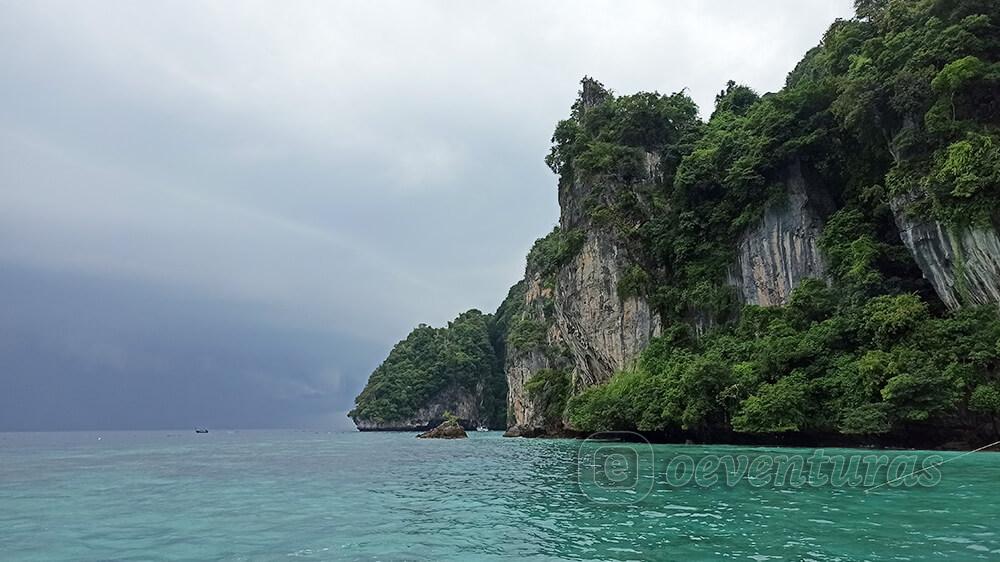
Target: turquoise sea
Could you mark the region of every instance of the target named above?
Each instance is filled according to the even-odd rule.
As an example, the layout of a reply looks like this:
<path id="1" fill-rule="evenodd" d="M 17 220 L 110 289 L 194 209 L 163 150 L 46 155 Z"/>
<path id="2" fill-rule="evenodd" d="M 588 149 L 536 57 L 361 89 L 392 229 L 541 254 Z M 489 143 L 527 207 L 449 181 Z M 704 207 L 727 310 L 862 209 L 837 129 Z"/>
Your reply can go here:
<path id="1" fill-rule="evenodd" d="M 570 440 L 503 439 L 498 432 L 474 433 L 460 441 L 418 440 L 410 433 L 336 433 L 293 431 L 214 431 L 204 435 L 178 431 L 144 432 L 0 433 L 0 561 L 152 560 L 503 560 L 1000 560 L 1000 453 L 943 453 L 939 481 L 927 486 L 886 486 L 869 492 L 855 486 L 758 486 L 749 482 L 677 485 L 662 468 L 679 455 L 729 457 L 812 453 L 808 450 L 665 445 L 611 451 L 606 482 L 590 478 L 602 445 Z M 872 451 L 824 450 L 827 454 L 868 455 Z M 913 452 L 885 452 L 890 458 Z M 607 481 L 622 489 L 604 490 Z"/>

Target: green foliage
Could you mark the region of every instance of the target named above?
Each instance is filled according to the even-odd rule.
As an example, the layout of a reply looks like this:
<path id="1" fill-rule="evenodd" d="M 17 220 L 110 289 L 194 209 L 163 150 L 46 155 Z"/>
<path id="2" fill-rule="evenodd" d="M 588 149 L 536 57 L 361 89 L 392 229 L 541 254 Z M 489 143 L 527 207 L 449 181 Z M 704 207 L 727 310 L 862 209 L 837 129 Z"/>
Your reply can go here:
<path id="1" fill-rule="evenodd" d="M 558 427 L 561 423 L 562 418 L 571 390 L 571 376 L 568 370 L 562 369 L 540 369 L 525 384 L 525 389 L 531 399 L 543 405 L 543 416 L 547 427 Z"/>
<path id="2" fill-rule="evenodd" d="M 952 95 L 960 91 L 973 81 L 981 80 L 992 74 L 992 67 L 975 56 L 966 56 L 946 64 L 937 74 L 931 82 L 931 86 L 936 93 Z"/>
<path id="3" fill-rule="evenodd" d="M 636 367 L 616 374 L 608 383 L 587 389 L 569 400 L 568 418 L 581 430 L 633 429 L 652 431 L 676 428 L 705 431 L 730 429 L 745 432 L 818 431 L 865 434 L 884 433 L 957 413 L 964 402 L 975 411 L 991 412 L 1000 366 L 1000 312 L 994 307 L 966 308 L 942 317 L 931 317 L 924 302 L 913 294 L 885 295 L 854 303 L 835 298 L 838 290 L 819 282 L 801 283 L 788 306 L 768 308 L 746 307 L 738 322 L 693 341 L 683 331 L 671 330 L 645 349 Z M 967 399 L 964 389 L 978 389 Z"/>
<path id="4" fill-rule="evenodd" d="M 1000 416 L 1000 383 L 994 382 L 977 386 L 970 397 L 969 404 L 970 409 L 974 411 L 996 417 Z"/>
<path id="5" fill-rule="evenodd" d="M 643 296 L 659 311 L 665 332 L 644 351 L 636 365 L 568 399 L 568 375 L 563 363 L 538 373 L 527 385 L 552 421 L 565 416 L 581 430 L 613 429 L 771 432 L 812 431 L 870 434 L 903 431 L 920 424 L 973 423 L 969 415 L 996 416 L 1000 385 L 1000 317 L 994 307 L 970 307 L 947 314 L 899 238 L 895 208 L 920 218 L 938 220 L 947 228 L 1000 223 L 1000 3 L 984 0 L 856 0 L 857 18 L 835 22 L 788 76 L 783 90 L 763 95 L 730 81 L 718 96 L 708 123 L 700 121 L 695 103 L 684 93 L 617 95 L 586 77 L 568 118 L 557 125 L 546 162 L 560 177 L 560 199 L 577 199 L 564 217 L 572 230 L 557 229 L 535 243 L 528 257 L 528 274 L 547 290 L 555 288 L 557 274 L 581 249 L 591 228 L 617 234 L 628 260 L 617 287 L 620 298 Z M 464 339 L 424 326 L 414 331 L 373 375 L 355 410 L 376 417 L 411 411 L 450 381 L 472 381 L 500 370 L 494 354 L 489 372 L 483 340 L 497 353 L 543 351 L 550 360 L 564 355 L 547 341 L 553 306 L 548 296 L 525 311 L 523 284 L 485 325 L 486 336 L 468 326 Z M 738 307 L 727 278 L 740 238 L 772 209 L 780 209 L 792 184 L 803 188 L 824 226 L 818 243 L 828 268 L 825 280 L 802 280 L 786 307 Z M 692 321 L 715 326 L 700 338 L 691 337 Z M 955 252 L 959 271 L 967 258 Z"/>
<path id="6" fill-rule="evenodd" d="M 622 274 L 617 285 L 617 293 L 619 298 L 624 299 L 632 297 L 643 296 L 647 295 L 650 287 L 651 281 L 650 275 L 641 267 L 637 265 L 629 266 Z"/>
<path id="7" fill-rule="evenodd" d="M 864 150 L 887 150 L 893 155 L 886 182 L 893 195 L 910 195 L 912 212 L 952 224 L 987 223 L 994 217 L 998 195 L 996 159 L 1000 119 L 1000 64 L 1000 37 L 995 26 L 1000 19 L 997 4 L 972 0 L 876 1 L 858 2 L 859 21 L 852 23 L 862 41 L 852 45 L 851 64 L 845 71 L 830 70 L 840 92 L 832 107 L 846 129 L 864 140 Z"/>
<path id="8" fill-rule="evenodd" d="M 560 174 L 564 182 L 571 182 L 578 172 L 582 178 L 598 179 L 603 178 L 626 184 L 643 178 L 644 152 L 658 153 L 666 162 L 675 162 L 697 135 L 701 124 L 697 118 L 697 107 L 687 95 L 680 93 L 665 97 L 656 93 L 640 93 L 629 96 L 614 96 L 593 80 L 584 78 L 578 101 L 574 104 L 571 118 L 560 122 L 557 126 L 552 138 L 552 148 L 546 162 L 554 172 Z"/>
<path id="9" fill-rule="evenodd" d="M 810 385 L 801 374 L 797 373 L 780 379 L 774 383 L 764 383 L 751 395 L 744 400 L 733 421 L 733 428 L 738 431 L 751 432 L 779 432 L 800 430 L 807 427 Z"/>
<path id="10" fill-rule="evenodd" d="M 509 347 L 521 350 L 541 349 L 545 346 L 547 341 L 546 336 L 548 329 L 547 323 L 522 316 L 514 321 L 508 335 L 507 343 Z"/>
<path id="11" fill-rule="evenodd" d="M 589 431 L 641 428 L 647 430 L 663 429 L 660 410 L 667 387 L 655 383 L 659 382 L 636 371 L 626 370 L 619 373 L 608 383 L 601 386 L 588 388 L 571 398 L 568 405 L 568 417 L 574 427 Z"/>
<path id="12" fill-rule="evenodd" d="M 862 318 L 861 333 L 868 338 L 877 343 L 890 343 L 909 334 L 921 324 L 928 320 L 927 305 L 915 295 L 900 295 L 892 296 L 886 295 L 872 299 L 862 307 Z"/>
<path id="13" fill-rule="evenodd" d="M 823 230 L 822 236 L 818 243 L 829 263 L 831 273 L 842 283 L 849 286 L 856 292 L 868 292 L 876 288 L 884 280 L 876 261 L 885 250 L 885 246 L 876 239 L 874 226 L 857 208 L 844 208 L 830 217 Z"/>
<path id="14" fill-rule="evenodd" d="M 867 403 L 841 411 L 839 421 L 836 429 L 845 434 L 856 434 L 867 435 L 888 433 L 892 428 L 889 418 L 889 409 L 885 403 Z"/>
<path id="15" fill-rule="evenodd" d="M 873 22 L 879 22 L 890 0 L 855 0 L 854 5 L 857 18 Z"/>
<path id="16" fill-rule="evenodd" d="M 759 96 L 755 91 L 748 87 L 743 85 L 739 85 L 731 80 L 727 82 L 726 89 L 717 94 L 715 101 L 715 113 L 728 113 L 736 115 L 745 115 L 750 108 L 759 100 Z"/>
<path id="17" fill-rule="evenodd" d="M 587 149 L 579 154 L 574 161 L 574 167 L 592 176 L 600 175 L 620 182 L 631 182 L 641 177 L 643 170 L 643 151 L 638 148 L 600 141 L 593 141 L 587 145 Z"/>
<path id="18" fill-rule="evenodd" d="M 527 271 L 536 272 L 545 277 L 554 276 L 558 271 L 578 254 L 586 240 L 586 234 L 580 230 L 564 230 L 556 227 L 548 235 L 536 241 L 529 252 L 527 259 Z"/>
<path id="19" fill-rule="evenodd" d="M 490 325 L 490 338 L 500 365 L 502 364 L 507 352 L 507 342 L 513 326 L 523 315 L 526 290 L 526 283 L 523 279 L 510 288 L 506 297 L 497 310 Z"/>
<path id="20" fill-rule="evenodd" d="M 967 138 L 949 145 L 946 151 L 944 160 L 938 168 L 936 181 L 953 185 L 951 195 L 958 197 L 971 197 L 984 190 L 994 188 L 1000 184 L 1000 150 L 991 137 L 970 133 Z"/>
<path id="21" fill-rule="evenodd" d="M 491 332 L 492 316 L 483 314 L 477 310 L 471 310 L 460 315 L 445 328 L 434 328 L 424 325 L 419 326 L 393 348 L 386 360 L 372 373 L 366 386 L 356 399 L 356 407 L 348 414 L 354 418 L 382 422 L 406 419 L 449 388 L 457 388 L 475 394 L 480 386 L 484 388 L 482 410 L 498 421 L 504 418 L 503 412 L 506 399 L 506 380 L 492 343 Z"/>

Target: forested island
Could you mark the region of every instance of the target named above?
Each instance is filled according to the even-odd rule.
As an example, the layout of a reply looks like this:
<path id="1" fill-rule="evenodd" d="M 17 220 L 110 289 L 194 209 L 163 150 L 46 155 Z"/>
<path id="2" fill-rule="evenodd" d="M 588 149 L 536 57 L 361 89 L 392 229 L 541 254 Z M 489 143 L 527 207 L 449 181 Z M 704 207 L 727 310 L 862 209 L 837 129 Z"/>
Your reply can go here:
<path id="1" fill-rule="evenodd" d="M 692 439 L 708 442 L 848 443 L 929 447 L 982 445 L 1000 438 L 1000 64 L 1000 3 L 990 0 L 858 0 L 854 19 L 835 22 L 791 72 L 782 90 L 764 95 L 730 81 L 718 95 L 707 123 L 687 93 L 617 95 L 593 78 L 584 78 L 568 118 L 557 124 L 546 163 L 558 177 L 559 226 L 530 248 L 524 279 L 513 287 L 495 314 L 467 311 L 444 328 L 419 327 L 395 347 L 370 379 L 350 415 L 361 429 L 423 429 L 441 422 L 445 411 L 454 412 L 465 424 L 507 428 L 510 435 L 562 435 L 613 429 L 634 430 L 661 440 Z"/>

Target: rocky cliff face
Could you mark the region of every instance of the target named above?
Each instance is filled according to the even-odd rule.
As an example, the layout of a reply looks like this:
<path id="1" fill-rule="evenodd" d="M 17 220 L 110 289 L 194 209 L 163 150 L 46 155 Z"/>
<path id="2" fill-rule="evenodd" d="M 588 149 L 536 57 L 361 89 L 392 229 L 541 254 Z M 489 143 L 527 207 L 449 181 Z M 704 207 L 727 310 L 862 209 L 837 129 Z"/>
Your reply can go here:
<path id="1" fill-rule="evenodd" d="M 555 321 L 553 308 L 554 289 L 546 286 L 543 278 L 538 272 L 528 272 L 523 309 L 516 321 L 539 327 L 542 331 L 542 337 L 536 341 L 509 346 L 505 360 L 508 388 L 508 435 L 531 436 L 553 429 L 544 417 L 544 406 L 538 398 L 529 393 L 526 386 L 533 376 L 545 369 L 566 369 L 568 365 L 562 333 Z"/>
<path id="2" fill-rule="evenodd" d="M 559 177 L 559 227 L 531 248 L 524 280 L 515 285 L 495 314 L 486 319 L 464 318 L 467 326 L 438 333 L 420 328 L 398 346 L 370 380 L 357 405 L 370 419 L 405 418 L 390 425 L 361 421 L 360 429 L 417 429 L 436 423 L 448 408 L 472 424 L 483 418 L 474 393 L 455 386 L 432 397 L 448 381 L 493 381 L 493 421 L 503 418 L 501 398 L 505 390 L 509 435 L 558 434 L 570 428 L 568 410 L 580 430 L 608 427 L 673 427 L 762 432 L 799 430 L 813 426 L 812 416 L 789 417 L 784 401 L 812 395 L 795 370 L 779 374 L 794 393 L 770 381 L 730 396 L 730 379 L 741 380 L 729 351 L 750 342 L 741 353 L 762 370 L 776 370 L 745 329 L 755 318 L 751 313 L 740 318 L 737 305 L 776 307 L 789 304 L 794 290 L 810 277 L 829 283 L 803 294 L 802 306 L 760 316 L 781 320 L 802 339 L 819 318 L 836 319 L 855 332 L 856 350 L 828 349 L 850 363 L 872 350 L 917 353 L 923 345 L 873 341 L 870 327 L 854 324 L 873 309 L 899 308 L 901 314 L 933 314 L 948 322 L 928 287 L 931 283 L 947 307 L 1000 302 L 1000 239 L 995 228 L 950 228 L 906 215 L 907 200 L 894 200 L 888 213 L 880 186 L 925 185 L 903 183 L 889 164 L 931 155 L 912 139 L 923 119 L 905 119 L 888 150 L 842 122 L 841 109 L 859 100 L 841 96 L 831 108 L 826 87 L 813 92 L 809 76 L 823 67 L 810 62 L 790 77 L 785 91 L 763 97 L 731 81 L 719 95 L 709 123 L 699 120 L 695 104 L 683 94 L 617 96 L 587 77 L 568 118 L 557 124 L 546 163 Z M 798 405 L 836 413 L 822 419 L 826 431 L 882 432 L 904 418 L 884 392 L 844 390 L 842 402 Z M 620 387 L 595 388 L 627 368 L 663 332 L 671 337 L 621 383 L 642 380 L 692 394 L 643 411 L 646 394 L 636 397 L 633 412 L 644 411 L 639 420 L 609 418 L 629 399 Z M 951 164 L 935 173 L 940 182 L 961 169 L 968 194 L 994 187 L 995 171 L 973 165 L 996 144 L 979 134 L 946 147 Z M 685 389 L 688 353 L 699 356 L 692 364 L 724 367 L 692 375 L 720 388 Z M 963 208 L 980 210 L 976 220 L 989 220 L 991 198 Z M 720 338 L 698 338 L 720 323 L 736 328 Z M 830 256 L 821 253 L 820 241 L 829 218 L 825 247 Z M 907 376 L 894 382 L 904 388 L 918 379 Z M 480 358 L 470 371 L 468 357 Z M 894 390 L 897 402 L 906 392 Z"/>
<path id="3" fill-rule="evenodd" d="M 605 230 L 591 230 L 576 256 L 550 280 L 529 272 L 522 321 L 545 327 L 543 340 L 525 345 L 509 344 L 505 363 L 508 387 L 509 434 L 525 436 L 560 433 L 563 429 L 563 420 L 547 418 L 543 409 L 549 406 L 526 389 L 526 385 L 543 370 L 556 370 L 570 373 L 573 391 L 607 381 L 615 372 L 627 366 L 660 330 L 659 318 L 644 299 L 632 297 L 624 299 L 619 297 L 617 289 L 622 270 L 627 264 L 623 247 Z"/>
<path id="4" fill-rule="evenodd" d="M 537 348 L 509 351 L 507 361 L 509 419 L 516 435 L 537 435 L 560 430 L 544 420 L 541 404 L 531 398 L 524 385 L 542 369 L 571 368 L 574 394 L 591 385 L 605 383 L 615 372 L 627 367 L 662 329 L 660 318 L 644 298 L 620 298 L 618 287 L 624 271 L 635 264 L 635 259 L 613 229 L 590 222 L 580 201 L 608 191 L 595 190 L 593 184 L 578 181 L 560 192 L 563 229 L 580 229 L 587 235 L 580 249 L 570 261 L 559 268 L 553 286 L 546 290 L 540 277 L 532 279 L 525 300 L 525 316 L 546 324 L 546 343 L 568 351 L 569 361 L 563 356 L 555 363 L 552 354 Z M 758 224 L 744 233 L 737 242 L 736 258 L 727 275 L 742 304 L 777 306 L 788 304 L 793 290 L 806 278 L 826 279 L 827 266 L 818 244 L 826 218 L 836 207 L 818 180 L 795 161 L 779 179 L 786 187 L 787 197 L 768 206 Z M 897 200 L 892 202 L 901 239 L 945 304 L 954 309 L 963 304 L 1000 303 L 1000 238 L 992 228 L 946 229 L 936 222 L 911 219 L 903 210 L 906 201 Z M 699 334 L 711 326 L 711 321 L 694 314 L 689 320 Z M 655 159 L 647 158 L 648 179 L 653 177 L 657 170 Z"/>
<path id="5" fill-rule="evenodd" d="M 804 176 L 801 165 L 797 162 L 788 167 L 784 182 L 787 187 L 787 199 L 769 205 L 759 225 L 745 233 L 738 242 L 737 259 L 729 274 L 729 281 L 736 289 L 742 303 L 764 306 L 786 305 L 793 289 L 805 278 L 823 278 L 826 273 L 826 266 L 817 244 L 823 225 L 823 217 L 832 205 L 822 190 L 811 187 Z"/>
<path id="6" fill-rule="evenodd" d="M 622 273 L 629 264 L 624 248 L 609 231 L 603 229 L 590 232 L 579 254 L 558 273 L 555 303 L 557 324 L 574 358 L 574 387 L 578 389 L 607 381 L 616 371 L 626 367 L 661 329 L 659 319 L 645 299 L 633 297 L 623 299 L 618 294 L 618 286 Z"/>
<path id="7" fill-rule="evenodd" d="M 929 280 L 939 297 L 949 308 L 954 309 L 964 304 L 991 304 L 1000 303 L 1000 239 L 994 229 L 962 227 L 947 228 L 935 221 L 917 219 L 908 215 L 905 208 L 910 201 L 910 197 L 896 197 L 891 203 L 902 241 L 913 255 L 925 278 Z"/>
<path id="8" fill-rule="evenodd" d="M 613 206 L 621 196 L 631 197 L 637 206 L 644 207 L 645 202 L 637 186 L 654 184 L 661 179 L 661 164 L 659 155 L 644 151 L 638 176 L 627 183 L 615 178 L 589 178 L 579 174 L 559 191 L 560 225 L 565 230 L 582 229 L 587 235 L 581 249 L 571 261 L 560 269 L 556 279 L 555 303 L 556 323 L 574 359 L 573 386 L 578 389 L 605 382 L 617 371 L 626 367 L 661 331 L 660 318 L 644 298 L 631 296 L 626 298 L 619 296 L 618 289 L 623 273 L 637 262 L 630 254 L 628 247 L 614 228 L 594 223 L 587 210 L 588 206 Z M 588 91 L 585 83 L 581 101 L 586 109 L 601 101 L 597 94 Z"/>
<path id="9" fill-rule="evenodd" d="M 560 190 L 561 227 L 565 230 L 581 229 L 587 236 L 576 256 L 559 269 L 552 289 L 543 289 L 541 277 L 529 278 L 529 289 L 525 298 L 525 317 L 547 324 L 546 343 L 568 350 L 574 393 L 607 380 L 630 364 L 662 329 L 661 319 L 644 297 L 622 298 L 617 292 L 623 273 L 637 262 L 613 228 L 592 224 L 582 201 L 600 204 L 630 187 L 577 179 Z M 787 187 L 787 198 L 768 207 L 758 226 L 747 231 L 738 242 L 736 262 L 730 269 L 728 282 L 735 287 L 742 303 L 766 306 L 786 305 L 793 289 L 805 278 L 823 278 L 827 269 L 817 244 L 823 225 L 823 218 L 832 207 L 829 197 L 810 180 L 797 162 L 789 166 L 782 180 Z M 554 364 L 550 353 L 534 348 L 508 350 L 507 362 L 509 423 L 518 435 L 552 432 L 553 428 L 545 424 L 537 402 L 525 391 L 525 385 L 539 370 L 568 367 L 565 363 Z M 654 155 L 646 154 L 643 182 L 655 182 L 659 171 L 659 161 Z M 695 311 L 689 320 L 699 334 L 711 326 L 711 320 Z M 555 309 L 545 312 L 548 300 Z"/>
<path id="10" fill-rule="evenodd" d="M 558 433 L 562 428 L 562 420 L 546 420 L 540 409 L 541 405 L 525 389 L 525 384 L 543 369 L 562 369 L 570 372 L 574 392 L 607 381 L 615 372 L 627 366 L 661 330 L 659 317 L 645 299 L 638 297 L 621 298 L 618 293 L 619 282 L 625 269 L 634 264 L 624 243 L 612 228 L 593 224 L 584 205 L 604 205 L 624 187 L 606 178 L 595 180 L 578 177 L 560 190 L 560 225 L 564 232 L 583 232 L 585 237 L 581 249 L 549 279 L 529 271 L 527 276 L 528 288 L 525 298 L 525 318 L 546 325 L 545 348 L 509 348 L 506 364 L 508 387 L 508 412 L 514 435 L 534 435 L 542 433 Z M 650 182 L 657 176 L 659 161 L 656 156 L 646 153 L 643 181 Z"/>

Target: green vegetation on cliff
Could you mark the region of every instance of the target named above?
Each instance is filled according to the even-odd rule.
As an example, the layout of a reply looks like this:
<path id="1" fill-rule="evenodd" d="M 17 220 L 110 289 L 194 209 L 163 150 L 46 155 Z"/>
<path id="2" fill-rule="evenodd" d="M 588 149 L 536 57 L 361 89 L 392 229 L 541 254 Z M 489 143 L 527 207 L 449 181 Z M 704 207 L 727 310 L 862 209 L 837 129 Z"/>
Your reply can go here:
<path id="1" fill-rule="evenodd" d="M 889 209 L 891 196 L 911 197 L 908 211 L 954 224 L 995 222 L 1000 192 L 1000 36 L 997 3 L 977 0 L 872 1 L 858 2 L 858 19 L 836 22 L 790 74 L 785 89 L 760 97 L 749 88 L 731 83 L 717 96 L 715 109 L 707 125 L 698 121 L 696 105 L 683 93 L 665 96 L 650 92 L 616 97 L 593 79 L 586 79 L 570 118 L 557 125 L 547 162 L 561 177 L 561 186 L 587 181 L 599 189 L 584 202 L 595 225 L 613 225 L 631 244 L 636 261 L 647 268 L 646 276 L 632 275 L 626 293 L 647 295 L 667 319 L 682 319 L 695 310 L 710 313 L 713 320 L 725 321 L 735 313 L 724 275 L 733 261 L 737 238 L 760 218 L 768 203 L 783 199 L 791 167 L 800 165 L 812 188 L 825 193 L 831 204 L 856 214 L 865 230 L 833 252 L 877 263 L 888 277 L 912 275 L 914 265 L 901 249 Z M 654 174 L 644 171 L 648 153 L 657 164 Z"/>
<path id="2" fill-rule="evenodd" d="M 681 324 L 647 348 L 634 368 L 618 374 L 607 384 L 590 388 L 570 400 L 570 421 L 578 428 L 592 430 L 615 428 L 653 431 L 681 428 L 705 435 L 729 429 L 752 433 L 796 431 L 857 434 L 878 434 L 962 413 L 971 396 L 976 398 L 972 406 L 991 416 L 1000 414 L 1000 409 L 992 399 L 1000 366 L 1000 317 L 992 307 L 966 308 L 945 316 L 933 316 L 920 298 L 912 294 L 883 295 L 856 305 L 841 303 L 836 291 L 816 281 L 801 284 L 788 307 L 746 307 L 738 323 L 699 339 L 691 337 Z"/>
<path id="3" fill-rule="evenodd" d="M 527 263 L 526 270 L 535 273 L 545 278 L 550 278 L 572 259 L 579 252 L 585 241 L 585 233 L 578 229 L 565 231 L 557 227 L 546 236 L 537 240 L 530 250 L 526 259 Z"/>
<path id="4" fill-rule="evenodd" d="M 482 418 L 497 426 L 505 420 L 506 380 L 495 347 L 497 317 L 470 310 L 460 315 L 446 327 L 438 328 L 422 325 L 416 328 L 402 341 L 396 344 L 384 362 L 372 373 L 366 386 L 356 399 L 356 406 L 348 415 L 355 419 L 382 423 L 405 420 L 434 401 L 441 401 L 445 408 L 454 410 L 455 406 L 447 402 L 444 392 L 464 393 L 479 401 L 478 410 Z M 500 316 L 499 320 L 506 321 L 506 316 Z"/>
<path id="5" fill-rule="evenodd" d="M 566 369 L 555 369 L 550 368 L 538 370 L 525 385 L 525 389 L 531 399 L 544 406 L 541 412 L 546 427 L 552 428 L 559 427 L 570 395 L 572 386 L 571 373 Z"/>
<path id="6" fill-rule="evenodd" d="M 523 385 L 534 407 L 553 427 L 567 419 L 576 430 L 627 429 L 693 432 L 707 437 L 733 432 L 901 435 L 934 427 L 975 431 L 1000 423 L 1000 316 L 996 307 L 971 307 L 949 312 L 903 242 L 899 224 L 909 220 L 935 221 L 953 234 L 966 227 L 996 228 L 1000 219 L 1000 6 L 995 0 L 857 0 L 855 19 L 835 22 L 789 75 L 782 90 L 764 95 L 730 81 L 719 94 L 707 123 L 686 93 L 617 95 L 587 77 L 568 118 L 557 125 L 546 162 L 560 178 L 561 227 L 536 242 L 528 256 L 526 280 L 514 287 L 494 317 L 468 312 L 445 329 L 417 328 L 374 373 L 353 414 L 381 421 L 409 416 L 447 386 L 492 381 L 487 388 L 500 390 L 504 359 L 530 357 L 534 376 Z M 616 259 L 624 263 L 615 288 L 620 299 L 645 298 L 659 314 L 663 329 L 633 365 L 604 384 L 582 389 L 572 373 L 590 359 L 571 358 L 565 342 L 553 341 L 560 274 L 598 233 L 613 241 Z M 793 184 L 810 203 L 825 276 L 800 282 L 783 307 L 743 306 L 732 277 L 742 239 L 787 201 Z M 952 247 L 957 292 L 968 293 L 961 271 L 968 258 Z M 581 333 L 561 334 L 574 345 Z M 490 403 L 503 403 L 491 389 Z"/>
<path id="7" fill-rule="evenodd" d="M 634 367 L 570 399 L 566 416 L 578 430 L 618 429 L 765 432 L 887 433 L 925 424 L 978 426 L 1000 414 L 1000 317 L 994 307 L 966 308 L 949 314 L 923 278 L 897 232 L 891 205 L 905 200 L 904 212 L 956 226 L 997 224 L 1000 189 L 1000 4 L 978 0 L 858 1 L 858 19 L 836 22 L 789 76 L 784 90 L 763 96 L 731 82 L 719 95 L 710 121 L 700 126 L 692 113 L 664 110 L 688 105 L 684 94 L 616 97 L 588 79 L 569 119 L 557 126 L 548 162 L 566 185 L 584 180 L 603 187 L 589 215 L 596 228 L 611 226 L 627 241 L 637 263 L 619 282 L 620 296 L 645 295 L 663 316 L 666 334 L 646 349 Z M 812 198 L 827 206 L 820 247 L 828 267 L 828 279 L 802 283 L 786 307 L 738 307 L 725 275 L 734 260 L 739 236 L 758 222 L 769 203 L 783 199 L 792 166 L 802 171 Z M 697 339 L 688 326 L 693 313 L 701 313 L 715 329 Z M 658 173 L 644 175 L 638 167 L 647 151 L 660 161 Z"/>

